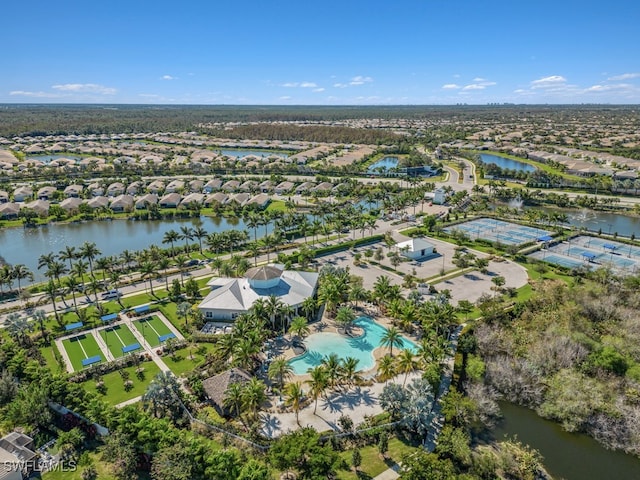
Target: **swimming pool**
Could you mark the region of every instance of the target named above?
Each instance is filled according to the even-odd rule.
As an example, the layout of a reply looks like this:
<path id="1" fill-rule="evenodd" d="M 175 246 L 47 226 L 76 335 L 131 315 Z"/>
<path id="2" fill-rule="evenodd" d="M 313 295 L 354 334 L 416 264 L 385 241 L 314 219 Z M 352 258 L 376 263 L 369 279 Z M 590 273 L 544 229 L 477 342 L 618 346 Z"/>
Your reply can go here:
<path id="1" fill-rule="evenodd" d="M 358 367 L 359 371 L 372 369 L 375 365 L 375 361 L 372 351 L 381 345 L 381 339 L 388 330 L 368 317 L 360 317 L 355 321 L 355 325 L 361 327 L 364 332 L 362 336 L 354 338 L 331 332 L 324 332 L 313 334 L 306 338 L 304 342 L 307 349 L 306 353 L 293 359 L 289 362 L 295 374 L 306 374 L 308 369 L 319 365 L 325 357 L 333 353 L 337 354 L 339 358 L 353 357 L 359 360 Z M 402 336 L 403 348 L 416 352 L 418 347 L 406 338 Z"/>

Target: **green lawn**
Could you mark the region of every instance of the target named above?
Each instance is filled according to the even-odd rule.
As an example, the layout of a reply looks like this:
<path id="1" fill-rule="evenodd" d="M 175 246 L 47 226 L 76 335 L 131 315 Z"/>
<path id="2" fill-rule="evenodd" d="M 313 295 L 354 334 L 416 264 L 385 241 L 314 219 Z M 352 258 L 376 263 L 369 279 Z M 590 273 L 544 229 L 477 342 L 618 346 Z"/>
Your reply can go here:
<path id="1" fill-rule="evenodd" d="M 137 340 L 127 325 L 115 325 L 117 326 L 107 328 L 99 331 L 99 333 L 107 345 L 114 358 L 118 358 L 124 355 L 121 348 L 138 342 Z"/>
<path id="2" fill-rule="evenodd" d="M 379 453 L 376 445 L 364 447 L 359 450 L 362 456 L 361 468 L 359 468 L 360 476 L 356 475 L 355 471 L 339 471 L 337 477 L 339 480 L 357 480 L 360 478 L 373 478 L 388 469 L 395 464 L 401 461 L 403 456 L 417 449 L 397 438 L 389 438 L 389 448 L 386 459 L 382 459 Z M 348 450 L 339 455 L 351 466 L 352 450 Z"/>
<path id="3" fill-rule="evenodd" d="M 62 369 L 58 363 L 54 354 L 54 349 L 58 348 L 53 344 L 49 347 L 44 347 L 40 349 L 40 351 L 45 361 L 47 366 L 51 371 L 56 372 L 60 371 Z"/>
<path id="4" fill-rule="evenodd" d="M 161 345 L 157 337 L 171 333 L 171 331 L 167 325 L 158 317 L 156 315 L 133 321 L 133 324 L 144 337 L 147 342 L 151 347 L 155 347 Z"/>
<path id="5" fill-rule="evenodd" d="M 129 378 L 133 383 L 133 388 L 125 392 L 123 379 L 118 370 L 107 374 L 102 377 L 106 387 L 106 393 L 103 395 L 97 392 L 95 382 L 95 380 L 90 380 L 83 383 L 84 388 L 88 391 L 96 393 L 107 402 L 113 405 L 116 405 L 127 400 L 137 397 L 143 394 L 151 381 L 160 371 L 159 367 L 152 361 L 140 363 L 144 370 L 142 379 L 138 378 L 135 371 L 137 367 L 133 366 L 122 369 L 129 373 Z"/>
<path id="6" fill-rule="evenodd" d="M 88 466 L 78 466 L 77 471 L 68 471 L 56 470 L 44 473 L 41 477 L 44 480 L 82 480 L 82 473 Z M 98 478 L 101 480 L 117 480 L 116 477 L 111 474 L 108 463 L 100 461 L 100 454 L 96 452 L 89 452 L 89 456 L 98 474 Z"/>
<path id="7" fill-rule="evenodd" d="M 177 350 L 171 355 L 163 357 L 163 360 L 175 375 L 179 376 L 185 373 L 190 372 L 197 366 L 203 362 L 206 356 L 206 353 L 203 355 L 196 353 L 197 349 L 206 348 L 207 353 L 213 350 L 215 344 L 207 343 L 202 343 L 200 344 L 196 344 L 193 348 L 187 347 Z M 189 357 L 193 353 L 193 359 Z"/>
<path id="8" fill-rule="evenodd" d="M 89 333 L 84 333 L 74 337 L 63 341 L 64 347 L 70 359 L 75 371 L 83 370 L 82 360 L 98 355 L 101 357 L 101 361 L 104 361 L 104 357 L 94 337 Z"/>

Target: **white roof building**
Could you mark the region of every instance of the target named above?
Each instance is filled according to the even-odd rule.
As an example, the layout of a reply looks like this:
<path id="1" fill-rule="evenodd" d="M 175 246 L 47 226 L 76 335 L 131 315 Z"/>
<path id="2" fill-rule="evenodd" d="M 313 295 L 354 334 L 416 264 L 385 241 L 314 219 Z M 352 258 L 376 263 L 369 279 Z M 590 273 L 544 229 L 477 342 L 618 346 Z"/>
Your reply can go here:
<path id="1" fill-rule="evenodd" d="M 246 313 L 257 300 L 261 298 L 265 299 L 274 295 L 285 304 L 295 308 L 299 307 L 305 299 L 314 295 L 317 286 L 319 274 L 314 272 L 294 271 L 284 270 L 283 265 L 267 265 L 249 269 L 243 278 L 214 278 L 207 283 L 213 289 L 198 306 L 206 319 L 232 320 L 242 313 Z"/>
<path id="2" fill-rule="evenodd" d="M 434 252 L 435 246 L 422 238 L 414 238 L 397 244 L 396 247 L 403 255 L 411 259 L 419 259 L 433 254 Z"/>

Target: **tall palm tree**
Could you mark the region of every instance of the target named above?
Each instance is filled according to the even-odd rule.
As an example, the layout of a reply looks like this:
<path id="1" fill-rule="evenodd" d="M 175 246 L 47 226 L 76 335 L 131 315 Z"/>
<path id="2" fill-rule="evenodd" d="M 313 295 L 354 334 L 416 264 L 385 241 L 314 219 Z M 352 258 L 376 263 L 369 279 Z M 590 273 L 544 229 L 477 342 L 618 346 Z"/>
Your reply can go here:
<path id="1" fill-rule="evenodd" d="M 38 321 L 43 339 L 45 338 L 45 330 L 44 323 L 46 319 L 46 314 L 44 310 L 40 309 L 33 311 L 32 317 L 36 323 Z"/>
<path id="2" fill-rule="evenodd" d="M 67 276 L 64 281 L 64 285 L 72 295 L 74 309 L 77 313 L 78 309 L 76 295 L 77 287 L 78 289 L 79 284 L 76 279 L 72 276 Z"/>
<path id="3" fill-rule="evenodd" d="M 23 264 L 15 264 L 11 269 L 10 273 L 11 277 L 16 279 L 18 284 L 18 288 L 19 296 L 21 296 L 22 292 L 21 284 L 21 280 L 27 279 L 32 282 L 34 277 L 32 272 Z"/>
<path id="4" fill-rule="evenodd" d="M 193 237 L 197 239 L 198 240 L 199 248 L 199 253 L 202 254 L 203 250 L 202 245 L 203 239 L 207 237 L 208 233 L 202 226 L 196 226 L 192 231 Z"/>
<path id="5" fill-rule="evenodd" d="M 56 299 L 58 294 L 58 290 L 56 285 L 53 280 L 49 280 L 49 282 L 45 285 L 44 290 L 48 297 L 51 301 L 53 306 L 54 314 L 56 320 L 59 325 L 62 326 L 62 324 L 57 308 Z"/>
<path id="6" fill-rule="evenodd" d="M 85 241 L 81 246 L 79 252 L 80 257 L 87 260 L 89 264 L 89 268 L 90 274 L 92 278 L 94 277 L 93 268 L 93 262 L 101 253 L 94 242 Z"/>
<path id="7" fill-rule="evenodd" d="M 149 279 L 150 292 L 152 296 L 156 296 L 153 289 L 153 278 L 156 273 L 156 264 L 150 261 L 145 261 L 140 267 L 140 272 L 142 276 L 143 280 Z"/>
<path id="8" fill-rule="evenodd" d="M 187 321 L 189 312 L 190 312 L 192 305 L 188 302 L 182 302 L 177 305 L 177 308 L 176 312 L 178 317 L 180 318 L 184 318 L 185 324 L 185 329 L 189 328 L 188 327 L 188 323 Z"/>
<path id="9" fill-rule="evenodd" d="M 310 388 L 310 395 L 314 400 L 314 415 L 316 415 L 318 398 L 324 394 L 329 384 L 326 369 L 321 365 L 309 369 L 308 372 L 310 379 L 306 381 Z"/>
<path id="10" fill-rule="evenodd" d="M 178 268 L 180 274 L 180 278 L 182 287 L 184 287 L 184 273 L 188 259 L 187 255 L 182 254 L 178 254 L 174 259 L 175 263 Z"/>
<path id="11" fill-rule="evenodd" d="M 300 382 L 295 382 L 287 385 L 286 394 L 286 404 L 291 405 L 295 413 L 297 426 L 300 426 L 299 417 L 299 412 L 304 395 Z"/>
<path id="12" fill-rule="evenodd" d="M 150 409 L 155 417 L 168 415 L 172 418 L 176 418 L 180 411 L 182 404 L 180 397 L 180 385 L 176 377 L 170 372 L 160 372 L 153 379 L 142 396 L 142 401 L 145 409 Z"/>
<path id="13" fill-rule="evenodd" d="M 378 375 L 382 381 L 386 381 L 394 376 L 396 372 L 396 364 L 394 358 L 387 354 L 380 358 L 378 362 Z"/>
<path id="14" fill-rule="evenodd" d="M 287 360 L 283 357 L 279 357 L 274 359 L 269 366 L 267 374 L 270 380 L 277 380 L 279 389 L 281 392 L 283 388 L 285 380 L 289 378 L 293 373 L 293 369 Z"/>
<path id="15" fill-rule="evenodd" d="M 185 240 L 185 250 L 187 253 L 190 251 L 189 242 L 191 240 L 194 238 L 194 232 L 192 228 L 187 226 L 181 226 L 180 229 L 181 233 L 180 234 L 180 239 Z"/>
<path id="16" fill-rule="evenodd" d="M 170 244 L 171 246 L 171 256 L 174 257 L 175 255 L 175 251 L 174 246 L 175 242 L 179 240 L 180 238 L 180 234 L 176 231 L 172 229 L 166 232 L 165 233 L 163 237 L 162 242 L 164 244 Z"/>
<path id="17" fill-rule="evenodd" d="M 403 387 L 405 386 L 408 375 L 417 369 L 417 363 L 412 352 L 408 349 L 401 352 L 397 358 L 397 367 L 399 373 L 404 373 L 405 375 L 403 383 Z"/>
<path id="18" fill-rule="evenodd" d="M 403 344 L 400 332 L 396 327 L 390 327 L 383 335 L 380 341 L 381 345 L 389 347 L 390 353 L 389 351 L 390 356 L 393 356 L 393 347 L 401 348 Z"/>
<path id="19" fill-rule="evenodd" d="M 353 357 L 348 357 L 342 360 L 341 371 L 341 375 L 344 380 L 348 385 L 352 385 L 360 381 L 361 378 L 358 372 L 358 366 L 359 360 Z"/>
<path id="20" fill-rule="evenodd" d="M 77 278 L 79 282 L 84 282 L 84 277 L 87 272 L 88 268 L 88 263 L 82 260 L 83 259 L 78 259 L 73 265 L 72 269 L 70 270 L 70 274 L 76 278 Z"/>
<path id="21" fill-rule="evenodd" d="M 162 273 L 165 279 L 165 288 L 168 292 L 169 288 L 167 270 L 168 270 L 171 264 L 171 263 L 170 259 L 165 256 L 163 256 L 158 260 L 157 264 L 158 272 L 162 271 Z"/>
<path id="22" fill-rule="evenodd" d="M 50 252 L 45 254 L 41 254 L 38 259 L 38 262 L 37 267 L 39 270 L 43 268 L 47 267 L 57 259 L 57 255 L 52 252 Z"/>
<path id="23" fill-rule="evenodd" d="M 66 245 L 64 249 L 59 252 L 58 256 L 60 260 L 64 261 L 68 261 L 69 265 L 69 271 L 71 271 L 73 267 L 73 262 L 77 259 L 79 255 L 74 246 L 70 246 Z"/>
<path id="24" fill-rule="evenodd" d="M 344 330 L 347 335 L 348 335 L 357 317 L 355 313 L 351 307 L 346 306 L 344 307 L 340 307 L 337 311 L 335 320 Z"/>
<path id="25" fill-rule="evenodd" d="M 273 329 L 275 329 L 275 325 L 276 319 L 281 313 L 284 303 L 275 295 L 270 295 L 266 300 L 264 307 L 266 312 L 269 316 L 270 321 Z"/>
<path id="26" fill-rule="evenodd" d="M 332 353 L 324 358 L 321 363 L 326 373 L 328 382 L 330 387 L 333 389 L 340 378 L 341 368 L 341 363 L 340 359 L 336 353 Z"/>

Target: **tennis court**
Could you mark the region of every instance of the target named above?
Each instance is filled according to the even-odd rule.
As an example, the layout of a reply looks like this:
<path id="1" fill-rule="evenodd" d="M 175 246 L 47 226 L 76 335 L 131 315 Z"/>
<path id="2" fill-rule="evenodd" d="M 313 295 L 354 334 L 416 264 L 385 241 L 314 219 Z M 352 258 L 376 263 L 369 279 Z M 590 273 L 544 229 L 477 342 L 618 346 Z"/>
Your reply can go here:
<path id="1" fill-rule="evenodd" d="M 136 338 L 127 325 L 122 324 L 111 327 L 108 327 L 99 331 L 100 335 L 115 359 L 124 356 L 123 347 L 129 346 L 138 343 Z"/>
<path id="2" fill-rule="evenodd" d="M 571 241 L 554 245 L 545 250 L 534 252 L 530 256 L 539 260 L 558 265 L 571 268 L 583 265 L 589 268 L 596 268 L 604 266 L 609 266 L 614 270 L 621 274 L 635 273 L 640 270 L 640 255 L 634 255 L 634 251 L 640 253 L 640 248 L 605 239 L 586 236 L 574 237 Z"/>
<path id="3" fill-rule="evenodd" d="M 91 334 L 87 333 L 63 340 L 62 343 L 67 353 L 75 371 L 81 370 L 89 365 L 83 365 L 83 361 L 97 357 L 99 357 L 99 362 L 104 361 L 104 357 L 100 348 L 95 339 Z M 94 364 L 98 362 L 90 362 Z"/>
<path id="4" fill-rule="evenodd" d="M 154 315 L 144 318 L 135 320 L 132 322 L 136 328 L 144 337 L 147 343 L 152 347 L 157 347 L 162 343 L 158 338 L 171 334 L 172 332 L 169 328 L 159 317 Z"/>
<path id="5" fill-rule="evenodd" d="M 451 226 L 444 229 L 445 232 L 451 233 L 457 230 L 466 234 L 473 240 L 480 239 L 510 245 L 519 245 L 537 240 L 538 238 L 550 235 L 551 232 L 541 229 L 495 219 L 482 218 L 472 220 Z"/>

